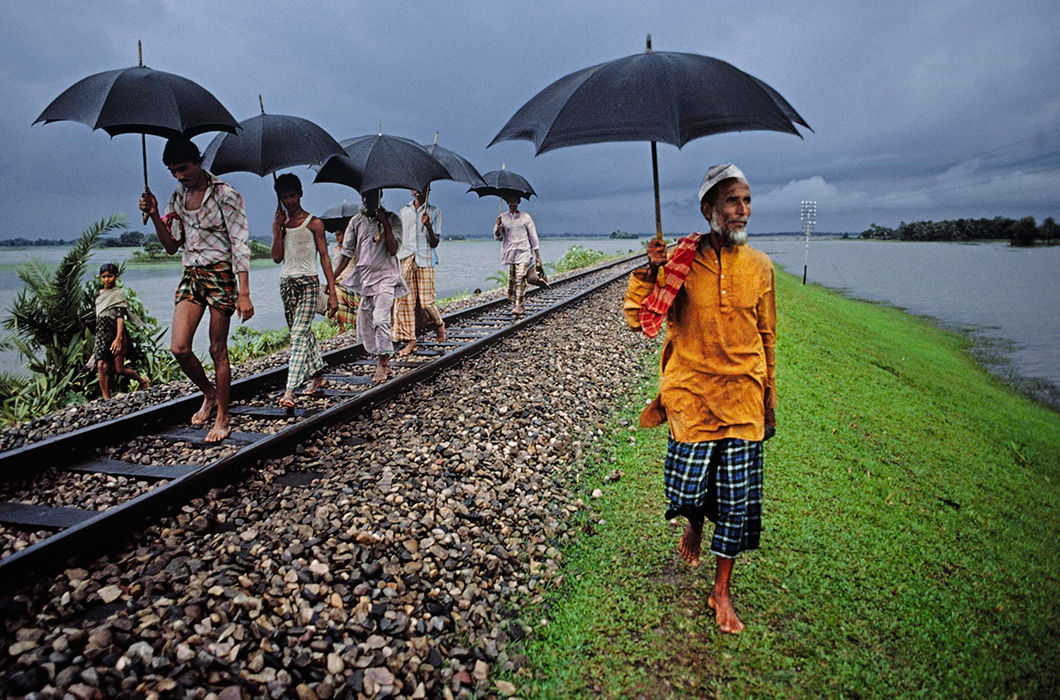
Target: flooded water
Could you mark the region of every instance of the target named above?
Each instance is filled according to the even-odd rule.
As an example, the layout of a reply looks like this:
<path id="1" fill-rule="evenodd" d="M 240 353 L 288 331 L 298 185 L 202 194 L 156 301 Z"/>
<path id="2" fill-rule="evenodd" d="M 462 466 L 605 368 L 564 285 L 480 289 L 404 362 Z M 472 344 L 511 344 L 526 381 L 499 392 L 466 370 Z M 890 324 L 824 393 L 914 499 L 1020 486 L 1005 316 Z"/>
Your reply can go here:
<path id="1" fill-rule="evenodd" d="M 507 267 L 500 263 L 500 243 L 491 239 L 442 241 L 438 249 L 439 264 L 436 270 L 436 294 L 440 298 L 496 287 L 498 283 L 487 279 Z M 173 262 L 150 264 L 128 264 L 123 279 L 124 284 L 134 290 L 150 314 L 167 326 L 172 318 L 173 294 L 181 275 L 179 256 L 174 256 Z M 251 296 L 256 314 L 246 325 L 261 330 L 286 327 L 279 292 L 279 266 L 268 260 L 254 260 L 250 275 Z M 0 248 L 0 317 L 5 317 L 22 285 L 16 273 L 16 266 L 35 258 L 47 264 L 57 264 L 68 251 L 64 247 L 35 247 L 18 249 Z M 642 245 L 636 241 L 587 237 L 583 238 L 545 238 L 541 240 L 542 259 L 547 262 L 557 261 L 573 244 L 609 253 L 626 253 Z M 94 275 L 103 262 L 123 262 L 139 248 L 109 248 L 94 251 L 88 268 Z M 21 363 L 15 352 L 0 353 L 0 370 L 21 371 Z M 208 348 L 207 334 L 204 326 L 196 336 L 194 350 L 204 356 Z M 233 320 L 232 331 L 238 324 L 238 320 Z"/>
<path id="2" fill-rule="evenodd" d="M 810 241 L 807 281 L 834 288 L 854 297 L 881 302 L 941 321 L 944 325 L 962 330 L 980 339 L 1001 341 L 1005 358 L 1020 376 L 1049 383 L 1056 390 L 1060 383 L 1060 246 L 1015 249 L 1004 242 L 962 243 L 876 241 L 827 239 Z M 763 239 L 753 243 L 784 269 L 801 277 L 805 254 L 805 240 L 790 238 Z"/>
<path id="3" fill-rule="evenodd" d="M 996 242 L 970 244 L 814 239 L 809 248 L 808 280 L 860 298 L 889 304 L 939 321 L 982 338 L 1004 341 L 1006 358 L 1019 375 L 1060 386 L 1060 247 L 1023 249 Z M 438 250 L 437 295 L 443 297 L 497 286 L 488 278 L 504 268 L 499 262 L 500 244 L 487 238 L 461 241 L 443 241 Z M 151 313 L 167 325 L 172 313 L 172 294 L 180 275 L 179 262 L 153 265 L 128 265 L 124 283 L 135 290 Z M 279 295 L 279 266 L 267 260 L 254 261 L 251 273 L 251 292 L 257 314 L 247 325 L 261 330 L 285 326 Z M 0 249 L 0 313 L 6 313 L 22 285 L 15 272 L 16 265 L 35 257 L 46 263 L 57 263 L 66 251 L 60 248 L 34 248 L 26 249 Z M 793 237 L 752 237 L 752 245 L 768 253 L 776 264 L 801 277 L 805 252 L 804 239 Z M 554 262 L 573 244 L 613 254 L 642 249 L 642 241 L 583 238 L 542 238 L 542 257 Z M 103 262 L 125 260 L 135 249 L 104 249 L 93 253 L 92 272 Z M 16 355 L 0 355 L 0 368 L 12 370 L 21 367 Z M 196 350 L 205 354 L 206 334 L 203 330 L 197 339 Z"/>

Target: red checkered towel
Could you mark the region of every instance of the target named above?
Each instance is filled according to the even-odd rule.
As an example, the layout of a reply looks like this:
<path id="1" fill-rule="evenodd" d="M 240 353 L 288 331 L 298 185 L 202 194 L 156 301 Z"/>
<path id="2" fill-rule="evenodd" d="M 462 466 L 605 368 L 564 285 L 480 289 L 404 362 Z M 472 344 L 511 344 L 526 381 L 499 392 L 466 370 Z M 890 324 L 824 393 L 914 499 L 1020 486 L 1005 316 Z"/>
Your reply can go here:
<path id="1" fill-rule="evenodd" d="M 638 315 L 642 331 L 650 337 L 656 337 L 660 329 L 669 309 L 689 274 L 692 262 L 696 254 L 700 240 L 704 234 L 696 232 L 680 239 L 676 245 L 673 254 L 664 267 L 664 285 L 657 284 L 649 295 L 641 304 Z"/>

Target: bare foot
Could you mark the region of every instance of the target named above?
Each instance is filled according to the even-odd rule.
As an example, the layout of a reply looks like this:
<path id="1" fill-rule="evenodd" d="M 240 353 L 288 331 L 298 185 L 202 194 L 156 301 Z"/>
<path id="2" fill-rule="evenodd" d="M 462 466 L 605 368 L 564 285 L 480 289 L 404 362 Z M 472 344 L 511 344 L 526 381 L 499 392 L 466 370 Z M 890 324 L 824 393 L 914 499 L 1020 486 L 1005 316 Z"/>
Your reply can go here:
<path id="1" fill-rule="evenodd" d="M 312 395 L 325 386 L 326 382 L 325 378 L 322 375 L 314 377 L 309 386 L 302 391 L 303 395 Z"/>
<path id="2" fill-rule="evenodd" d="M 292 391 L 287 390 L 283 395 L 278 401 L 278 405 L 285 408 L 293 408 L 295 405 L 295 397 Z"/>
<path id="3" fill-rule="evenodd" d="M 713 591 L 708 597 L 708 606 L 715 611 L 717 625 L 722 632 L 734 634 L 739 633 L 743 630 L 745 626 L 739 618 L 731 604 L 730 598 L 726 595 L 716 595 Z"/>
<path id="4" fill-rule="evenodd" d="M 702 526 L 695 528 L 690 522 L 686 527 L 682 535 L 679 546 L 679 551 L 682 558 L 693 567 L 698 567 L 700 560 L 702 533 Z"/>
<path id="5" fill-rule="evenodd" d="M 139 380 L 139 386 L 140 390 L 146 390 L 150 388 L 150 382 L 148 378 L 144 377 Z"/>
<path id="6" fill-rule="evenodd" d="M 525 308 L 522 304 L 513 308 L 512 313 L 514 315 L 525 315 Z"/>
<path id="7" fill-rule="evenodd" d="M 416 343 L 415 339 L 411 339 L 397 354 L 398 357 L 404 357 L 409 355 L 416 351 Z"/>
<path id="8" fill-rule="evenodd" d="M 378 384 L 383 382 L 388 379 L 390 371 L 389 358 L 386 356 L 380 355 L 377 361 L 377 364 L 375 372 L 372 378 L 372 384 Z"/>
<path id="9" fill-rule="evenodd" d="M 205 442 L 210 443 L 220 442 L 231 434 L 231 429 L 227 421 L 222 422 L 218 419 L 205 437 Z"/>
<path id="10" fill-rule="evenodd" d="M 198 411 L 192 415 L 190 422 L 192 426 L 199 427 L 204 426 L 209 419 L 217 403 L 216 397 L 209 396 L 205 396 L 202 405 Z"/>
<path id="11" fill-rule="evenodd" d="M 445 342 L 446 338 L 446 328 L 444 322 L 436 329 L 436 341 L 439 343 Z"/>

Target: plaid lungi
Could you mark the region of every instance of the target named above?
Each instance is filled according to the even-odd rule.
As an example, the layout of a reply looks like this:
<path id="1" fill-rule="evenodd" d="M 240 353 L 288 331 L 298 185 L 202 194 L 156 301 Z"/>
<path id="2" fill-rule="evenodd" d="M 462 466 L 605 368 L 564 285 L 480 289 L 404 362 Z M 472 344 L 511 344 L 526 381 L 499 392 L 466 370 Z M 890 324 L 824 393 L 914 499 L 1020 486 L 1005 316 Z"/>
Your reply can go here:
<path id="1" fill-rule="evenodd" d="M 356 315 L 358 303 L 358 297 L 353 291 L 337 283 L 335 286 L 338 303 L 338 308 L 335 317 L 336 321 L 345 325 L 354 325 L 356 322 Z"/>
<path id="2" fill-rule="evenodd" d="M 322 359 L 317 340 L 312 327 L 320 286 L 316 276 L 281 277 L 280 290 L 286 321 L 290 329 L 291 349 L 286 387 L 287 391 L 292 391 L 323 370 L 325 365 Z"/>
<path id="3" fill-rule="evenodd" d="M 731 558 L 744 551 L 758 548 L 761 530 L 763 456 L 762 443 L 731 438 L 697 443 L 679 442 L 670 437 L 664 472 L 664 490 L 670 505 L 664 516 L 668 519 L 681 515 L 691 518 L 704 516 L 716 524 L 710 550 L 714 555 Z"/>
<path id="4" fill-rule="evenodd" d="M 515 263 L 509 265 L 509 271 L 508 300 L 512 302 L 516 306 L 523 306 L 526 286 L 526 278 L 530 263 L 526 263 Z"/>
<path id="5" fill-rule="evenodd" d="M 185 301 L 190 301 L 204 308 L 208 305 L 230 316 L 236 310 L 237 288 L 236 278 L 229 263 L 220 262 L 207 266 L 189 266 L 184 268 L 182 277 L 175 292 L 174 299 L 175 304 Z"/>
<path id="6" fill-rule="evenodd" d="M 394 300 L 392 336 L 395 342 L 412 341 L 416 336 L 416 311 L 418 306 L 430 318 L 433 325 L 440 326 L 443 322 L 440 314 L 435 305 L 435 277 L 433 267 L 420 267 L 415 263 L 415 255 L 411 255 L 402 261 L 402 275 L 409 289 L 409 293 Z"/>

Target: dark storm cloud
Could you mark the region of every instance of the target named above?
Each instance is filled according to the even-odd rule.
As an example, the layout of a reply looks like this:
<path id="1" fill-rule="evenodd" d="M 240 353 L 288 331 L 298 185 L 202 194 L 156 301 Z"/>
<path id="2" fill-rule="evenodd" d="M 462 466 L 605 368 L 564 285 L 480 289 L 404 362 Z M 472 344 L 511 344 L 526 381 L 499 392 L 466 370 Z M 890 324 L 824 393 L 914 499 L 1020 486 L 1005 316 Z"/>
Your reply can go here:
<path id="1" fill-rule="evenodd" d="M 542 196 L 528 205 L 544 231 L 607 232 L 619 228 L 644 232 L 653 228 L 650 161 L 647 143 L 603 144 L 555 151 L 536 158 L 528 141 L 485 147 L 511 114 L 536 92 L 568 72 L 642 50 L 645 33 L 652 31 L 655 49 L 696 52 L 721 58 L 763 79 L 787 97 L 815 130 L 803 139 L 776 133 L 745 133 L 698 139 L 680 150 L 659 146 L 664 226 L 670 232 L 700 227 L 694 194 L 707 164 L 733 159 L 749 174 L 755 198 L 753 231 L 796 229 L 800 199 L 818 199 L 820 229 L 860 231 L 869 224 L 966 216 L 1057 216 L 1060 175 L 1058 19 L 1050 3 L 942 2 L 923 7 L 897 2 L 756 3 L 752 4 L 595 2 L 579 3 L 302 3 L 124 2 L 101 0 L 95 3 L 9 3 L 0 39 L 0 69 L 7 97 L 0 118 L 0 238 L 30 233 L 71 236 L 93 219 L 123 211 L 137 225 L 135 203 L 142 186 L 137 136 L 108 137 L 78 124 L 30 125 L 47 103 L 67 86 L 90 73 L 136 64 L 136 39 L 144 41 L 144 64 L 192 78 L 213 92 L 239 120 L 255 115 L 261 93 L 268 111 L 311 118 L 340 139 L 378 130 L 440 143 L 467 156 L 483 171 L 506 166 L 528 177 Z M 478 199 L 454 183 L 438 183 L 433 200 L 446 210 L 446 233 L 483 234 L 496 214 L 496 201 Z M 224 176 L 247 198 L 252 233 L 266 234 L 274 202 L 268 182 L 244 173 Z M 307 186 L 306 205 L 316 212 L 358 194 L 338 185 Z M 161 139 L 148 138 L 151 186 L 163 197 L 173 183 L 160 163 Z M 396 208 L 407 193 L 389 192 L 386 202 Z M 308 184 L 313 172 L 293 169 Z"/>

